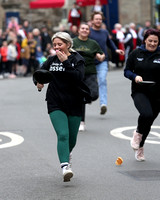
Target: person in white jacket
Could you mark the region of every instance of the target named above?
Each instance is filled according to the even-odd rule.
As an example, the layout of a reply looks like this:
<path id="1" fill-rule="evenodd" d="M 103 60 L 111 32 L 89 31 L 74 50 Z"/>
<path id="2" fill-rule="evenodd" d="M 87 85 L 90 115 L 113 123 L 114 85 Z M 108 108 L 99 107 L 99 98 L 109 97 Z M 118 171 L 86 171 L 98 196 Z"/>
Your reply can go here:
<path id="1" fill-rule="evenodd" d="M 18 52 L 17 54 L 16 43 L 16 39 L 11 39 L 10 41 L 9 39 L 8 46 L 8 50 L 7 54 L 8 66 L 9 69 L 8 70 L 10 74 L 10 78 L 15 78 L 16 76 L 16 60 L 17 56 Z"/>

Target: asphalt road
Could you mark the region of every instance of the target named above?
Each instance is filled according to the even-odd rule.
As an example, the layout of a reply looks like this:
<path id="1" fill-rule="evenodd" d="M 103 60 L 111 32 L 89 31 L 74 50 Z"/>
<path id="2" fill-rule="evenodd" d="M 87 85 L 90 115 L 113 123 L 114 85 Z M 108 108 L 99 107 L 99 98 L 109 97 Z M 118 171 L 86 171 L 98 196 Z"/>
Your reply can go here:
<path id="1" fill-rule="evenodd" d="M 0 200 L 118 200 L 136 200 L 140 199 L 151 200 L 160 200 L 160 194 L 159 190 L 160 180 L 160 137 L 159 130 L 160 126 L 159 117 L 155 121 L 154 126 L 149 138 L 150 143 L 146 143 L 145 148 L 145 152 L 146 162 L 136 162 L 133 151 L 130 146 L 130 140 L 138 115 L 130 96 L 130 81 L 123 77 L 123 69 L 109 71 L 108 76 L 108 111 L 106 115 L 100 116 L 99 100 L 90 105 L 87 105 L 86 120 L 86 131 L 78 135 L 77 145 L 73 153 L 73 166 L 74 176 L 71 182 L 65 183 L 62 180 L 62 175 L 56 151 L 56 136 L 49 119 L 47 112 L 45 100 L 45 93 L 46 87 L 42 92 L 38 92 L 32 81 L 32 77 L 23 78 L 19 78 L 12 80 L 0 80 L 0 164 Z M 123 158 L 124 162 L 120 167 L 114 163 L 119 156 Z M 117 136 L 110 135 L 111 133 Z"/>

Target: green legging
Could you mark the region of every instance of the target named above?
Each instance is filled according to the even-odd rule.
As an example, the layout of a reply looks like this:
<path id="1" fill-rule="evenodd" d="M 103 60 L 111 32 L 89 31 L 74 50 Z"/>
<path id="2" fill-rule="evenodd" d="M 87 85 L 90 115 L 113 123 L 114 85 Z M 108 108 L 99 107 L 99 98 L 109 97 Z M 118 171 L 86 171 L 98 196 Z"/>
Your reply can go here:
<path id="1" fill-rule="evenodd" d="M 72 150 L 74 147 L 75 146 L 78 132 L 81 119 L 81 117 L 77 116 L 68 116 L 63 112 L 59 110 L 57 110 L 52 112 L 49 114 L 53 126 L 56 132 L 57 136 L 57 141 L 58 139 L 57 145 L 57 149 L 60 162 L 61 163 L 69 162 L 69 155 Z"/>

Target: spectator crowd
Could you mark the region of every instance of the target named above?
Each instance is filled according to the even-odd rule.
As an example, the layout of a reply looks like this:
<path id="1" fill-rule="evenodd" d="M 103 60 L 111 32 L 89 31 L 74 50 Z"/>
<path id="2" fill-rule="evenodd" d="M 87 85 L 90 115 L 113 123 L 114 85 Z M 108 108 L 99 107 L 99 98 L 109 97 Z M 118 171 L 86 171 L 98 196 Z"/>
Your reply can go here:
<path id="1" fill-rule="evenodd" d="M 51 38 L 50 34 L 49 34 L 47 29 L 45 26 L 40 29 L 36 28 L 32 28 L 29 23 L 29 21 L 25 20 L 22 25 L 17 23 L 14 17 L 10 19 L 10 21 L 6 29 L 7 30 L 4 30 L 0 29 L 0 79 L 7 78 L 14 78 L 18 76 L 27 76 L 31 74 L 38 68 L 39 68 L 40 64 L 45 61 L 49 54 L 50 55 L 55 55 L 55 52 L 52 47 Z"/>
<path id="2" fill-rule="evenodd" d="M 18 76 L 28 76 L 32 74 L 41 64 L 41 63 L 45 61 L 49 55 L 55 55 L 55 52 L 52 46 L 51 38 L 53 33 L 49 33 L 48 29 L 44 26 L 41 28 L 32 28 L 28 20 L 25 20 L 22 24 L 18 24 L 13 16 L 5 30 L 0 29 L 0 79 L 6 78 L 14 78 Z M 119 50 L 121 49 L 125 51 L 125 55 L 120 55 L 113 52 L 109 52 L 109 60 L 114 63 L 116 67 L 123 67 L 129 53 L 134 49 L 141 44 L 145 30 L 151 27 L 151 23 L 147 20 L 143 27 L 138 25 L 133 22 L 122 27 L 121 23 L 116 23 L 113 30 L 108 30 L 110 37 Z M 69 13 L 68 20 L 69 26 L 69 30 L 62 30 L 68 32 L 72 38 L 78 36 L 78 30 L 79 26 L 82 21 L 82 14 L 79 9 L 76 13 L 76 4 L 73 8 Z M 92 22 L 91 20 L 87 22 L 90 27 L 92 27 Z M 106 25 L 102 23 L 103 29 L 107 29 Z M 155 28 L 160 29 L 159 23 Z"/>

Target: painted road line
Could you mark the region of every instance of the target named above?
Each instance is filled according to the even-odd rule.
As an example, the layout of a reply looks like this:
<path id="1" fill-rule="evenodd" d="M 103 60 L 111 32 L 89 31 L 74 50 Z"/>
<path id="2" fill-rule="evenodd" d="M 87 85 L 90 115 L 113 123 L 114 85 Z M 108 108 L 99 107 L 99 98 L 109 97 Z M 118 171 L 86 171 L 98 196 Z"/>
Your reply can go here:
<path id="1" fill-rule="evenodd" d="M 125 131 L 127 131 L 131 130 L 131 134 L 132 134 L 133 134 L 133 132 L 136 128 L 136 126 L 130 126 L 128 127 L 122 127 L 114 129 L 110 131 L 110 134 L 115 137 L 126 140 L 131 140 L 132 136 L 132 135 L 131 136 L 131 137 L 127 135 L 125 135 Z M 160 133 L 153 131 L 152 130 L 154 129 L 160 129 L 160 126 L 152 126 L 152 129 L 151 132 L 149 134 L 149 138 L 148 136 L 146 141 L 145 141 L 146 143 L 155 144 L 160 144 Z M 153 135 L 154 137 L 151 136 Z"/>
<path id="2" fill-rule="evenodd" d="M 24 139 L 23 137 L 18 135 L 14 133 L 8 132 L 0 132 L 0 137 L 2 135 L 9 138 L 11 140 L 9 142 L 3 143 L 3 141 L 4 140 L 0 139 L 0 142 L 2 142 L 2 144 L 0 144 L 0 149 L 5 148 L 12 147 L 20 144 L 23 143 Z"/>

